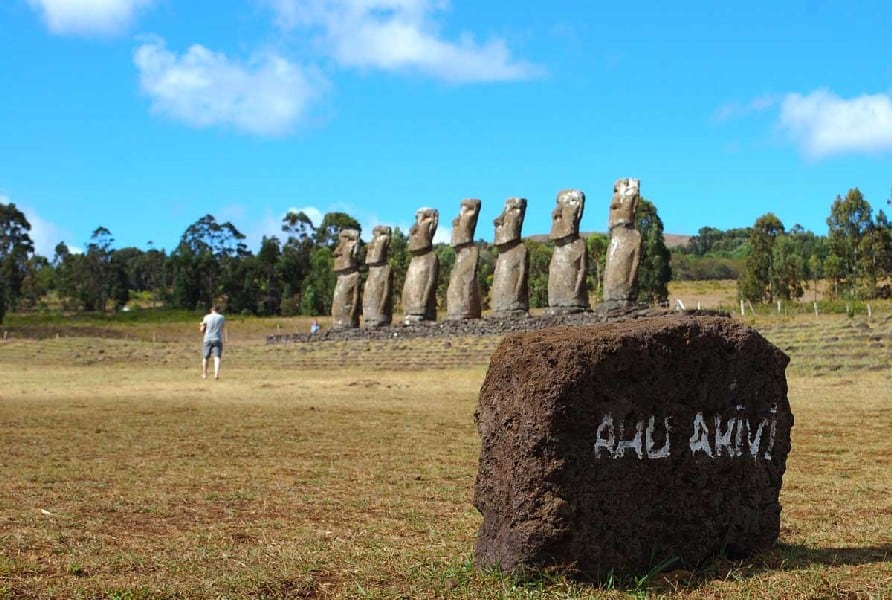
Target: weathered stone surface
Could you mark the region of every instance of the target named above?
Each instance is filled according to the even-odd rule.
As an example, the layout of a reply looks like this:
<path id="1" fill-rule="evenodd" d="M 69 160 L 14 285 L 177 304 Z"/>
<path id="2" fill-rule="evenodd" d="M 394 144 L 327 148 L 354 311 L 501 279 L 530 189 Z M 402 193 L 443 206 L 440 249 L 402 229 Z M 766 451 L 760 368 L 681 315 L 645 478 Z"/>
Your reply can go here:
<path id="1" fill-rule="evenodd" d="M 439 271 L 439 262 L 433 250 L 433 240 L 438 224 L 438 210 L 430 208 L 421 208 L 416 213 L 416 220 L 410 231 L 408 248 L 413 257 L 407 271 L 402 292 L 402 305 L 406 323 L 431 320 L 436 320 L 436 288 Z"/>
<path id="2" fill-rule="evenodd" d="M 373 230 L 373 236 L 367 247 L 365 263 L 368 267 L 368 272 L 363 293 L 363 323 L 365 327 L 370 328 L 390 326 L 392 319 L 392 310 L 393 278 L 392 269 L 388 263 L 388 251 L 392 232 L 389 226 L 376 226 Z"/>
<path id="3" fill-rule="evenodd" d="M 457 248 L 474 243 L 474 235 L 482 202 L 478 199 L 463 199 L 460 204 L 460 211 L 457 217 L 452 221 L 451 244 L 452 248 Z"/>
<path id="4" fill-rule="evenodd" d="M 479 287 L 477 281 L 479 250 L 474 243 L 474 234 L 481 206 L 480 199 L 466 199 L 461 202 L 459 215 L 452 222 L 452 232 L 451 245 L 455 250 L 456 256 L 455 263 L 450 274 L 450 279 L 447 291 L 447 319 L 476 319 L 481 317 L 481 307 Z"/>
<path id="5" fill-rule="evenodd" d="M 481 315 L 481 305 L 479 287 L 477 281 L 477 274 L 479 258 L 479 248 L 473 244 L 467 244 L 456 249 L 456 257 L 450 276 L 450 280 L 447 292 L 447 319 L 479 319 Z"/>
<path id="6" fill-rule="evenodd" d="M 583 577 L 599 579 L 613 574 L 640 574 L 668 559 L 677 558 L 680 565 L 691 567 L 721 552 L 737 557 L 773 545 L 779 533 L 779 496 L 793 423 L 784 371 L 789 358 L 755 331 L 727 317 L 662 317 L 573 328 L 557 328 L 507 336 L 494 354 L 480 394 L 475 416 L 482 444 L 473 502 L 484 518 L 476 543 L 476 564 L 511 571 L 562 568 Z"/>
<path id="7" fill-rule="evenodd" d="M 510 198 L 505 201 L 503 211 L 493 222 L 495 229 L 494 243 L 497 247 L 499 252 L 496 262 L 491 290 L 490 305 L 493 317 L 500 318 L 528 315 L 529 307 L 528 294 L 529 258 L 527 249 L 520 238 L 527 202 L 525 198 Z"/>
<path id="8" fill-rule="evenodd" d="M 603 302 L 621 305 L 632 304 L 637 300 L 638 290 L 637 280 L 640 256 L 641 236 L 635 227 L 635 215 L 640 198 L 640 183 L 638 179 L 623 178 L 615 182 L 609 213 L 610 240 L 607 251 L 603 283 Z"/>
<path id="9" fill-rule="evenodd" d="M 361 305 L 361 278 L 358 270 L 359 266 L 360 234 L 356 229 L 344 229 L 339 233 L 338 242 L 334 252 L 334 264 L 333 269 L 337 275 L 337 279 L 332 304 L 331 313 L 333 320 L 333 328 L 338 329 L 359 327 L 359 317 Z"/>
<path id="10" fill-rule="evenodd" d="M 558 194 L 557 205 L 552 214 L 552 225 L 550 236 L 555 246 L 549 266 L 548 293 L 548 314 L 570 314 L 587 310 L 589 306 L 586 284 L 587 262 L 587 254 L 585 242 L 579 235 L 579 226 L 585 205 L 585 196 L 580 190 L 563 190 Z"/>

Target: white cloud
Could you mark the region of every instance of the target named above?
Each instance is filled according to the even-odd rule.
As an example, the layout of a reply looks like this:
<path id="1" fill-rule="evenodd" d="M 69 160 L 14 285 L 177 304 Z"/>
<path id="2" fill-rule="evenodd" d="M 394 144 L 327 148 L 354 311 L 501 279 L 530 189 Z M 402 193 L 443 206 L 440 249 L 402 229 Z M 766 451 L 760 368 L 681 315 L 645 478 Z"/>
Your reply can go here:
<path id="1" fill-rule="evenodd" d="M 784 96 L 780 107 L 779 128 L 792 139 L 806 155 L 817 158 L 835 154 L 854 153 L 874 153 L 892 150 L 892 94 L 863 95 L 846 100 L 823 88 L 805 95 L 794 93 Z"/>
<path id="2" fill-rule="evenodd" d="M 180 56 L 168 50 L 162 38 L 152 37 L 146 39 L 134 53 L 134 62 L 139 71 L 141 90 L 152 99 L 152 112 L 198 127 L 227 125 L 246 133 L 273 136 L 287 134 L 305 118 L 311 105 L 325 90 L 327 83 L 322 76 L 313 70 L 307 70 L 276 54 L 270 53 L 259 55 L 242 64 L 196 43 Z"/>
<path id="3" fill-rule="evenodd" d="M 90 35 L 114 35 L 126 32 L 135 20 L 138 13 L 152 5 L 155 0 L 27 0 L 31 7 L 40 12 L 47 27 L 52 33 L 61 34 Z"/>
<path id="4" fill-rule="evenodd" d="M 764 111 L 777 105 L 780 99 L 777 95 L 765 95 L 756 98 L 744 104 L 734 102 L 730 102 L 720 107 L 713 113 L 713 122 L 722 122 L 734 119 L 745 117 L 755 113 Z"/>
<path id="5" fill-rule="evenodd" d="M 434 15 L 448 8 L 448 2 L 435 0 L 263 0 L 275 13 L 279 26 L 285 29 L 300 28 L 322 29 L 317 43 L 342 66 L 421 73 L 453 83 L 522 80 L 542 75 L 542 69 L 532 64 L 514 59 L 505 42 L 498 38 L 480 44 L 468 33 L 462 33 L 457 42 L 442 39 Z"/>

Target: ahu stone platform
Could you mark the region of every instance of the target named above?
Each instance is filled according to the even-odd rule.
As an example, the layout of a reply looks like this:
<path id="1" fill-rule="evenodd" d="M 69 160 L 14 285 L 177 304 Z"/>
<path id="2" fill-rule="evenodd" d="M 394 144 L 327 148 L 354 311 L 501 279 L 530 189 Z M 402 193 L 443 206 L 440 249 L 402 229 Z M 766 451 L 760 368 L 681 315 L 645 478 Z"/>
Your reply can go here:
<path id="1" fill-rule="evenodd" d="M 572 314 L 558 315 L 490 317 L 480 319 L 427 321 L 408 323 L 395 323 L 389 327 L 336 330 L 326 330 L 316 334 L 304 333 L 277 333 L 266 336 L 266 344 L 316 343 L 330 341 L 406 339 L 459 336 L 499 336 L 512 333 L 535 331 L 558 326 L 576 327 L 608 322 L 619 322 L 659 316 L 675 315 L 731 317 L 728 312 L 713 310 L 696 310 L 674 311 L 664 309 L 640 308 L 612 308 L 608 310 L 598 310 Z"/>

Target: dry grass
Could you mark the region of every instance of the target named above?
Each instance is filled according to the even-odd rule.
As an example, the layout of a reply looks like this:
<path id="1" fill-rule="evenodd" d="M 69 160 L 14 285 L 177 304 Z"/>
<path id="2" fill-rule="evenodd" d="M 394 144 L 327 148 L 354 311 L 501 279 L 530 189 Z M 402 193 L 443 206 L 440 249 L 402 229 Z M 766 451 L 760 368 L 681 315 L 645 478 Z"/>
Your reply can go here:
<path id="1" fill-rule="evenodd" d="M 778 548 L 742 562 L 717 561 L 695 572 L 673 571 L 645 582 L 625 581 L 597 588 L 554 578 L 525 584 L 471 567 L 473 542 L 480 519 L 470 503 L 479 445 L 471 416 L 492 340 L 432 341 L 277 346 L 236 339 L 227 348 L 221 382 L 199 380 L 196 344 L 97 339 L 7 340 L 0 347 L 0 598 L 396 598 L 574 598 L 627 597 L 627 591 L 685 598 L 883 598 L 892 595 L 892 501 L 890 372 L 845 366 L 812 378 L 807 345 L 851 324 L 840 317 L 824 329 L 775 326 L 768 339 L 801 336 L 790 371 L 790 395 L 797 421 L 783 492 L 782 534 Z M 335 365 L 367 363 L 352 372 Z"/>

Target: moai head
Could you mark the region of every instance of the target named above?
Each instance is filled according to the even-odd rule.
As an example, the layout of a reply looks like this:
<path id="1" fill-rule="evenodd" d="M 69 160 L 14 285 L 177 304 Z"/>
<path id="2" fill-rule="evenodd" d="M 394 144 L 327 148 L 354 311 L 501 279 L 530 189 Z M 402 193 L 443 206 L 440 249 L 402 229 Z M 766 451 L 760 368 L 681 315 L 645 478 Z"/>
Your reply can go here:
<path id="1" fill-rule="evenodd" d="M 417 210 L 415 217 L 415 223 L 411 228 L 409 233 L 408 250 L 414 254 L 421 254 L 432 249 L 434 236 L 436 232 L 438 224 L 438 210 L 424 207 Z"/>
<path id="2" fill-rule="evenodd" d="M 494 245 L 501 245 L 520 240 L 522 227 L 527 204 L 527 200 L 523 198 L 510 198 L 505 201 L 503 212 L 493 221 L 495 228 L 495 234 Z"/>
<path id="3" fill-rule="evenodd" d="M 474 234 L 478 219 L 481 206 L 481 201 L 477 199 L 465 199 L 461 202 L 459 215 L 452 222 L 452 228 L 451 246 L 456 247 L 472 243 Z"/>
<path id="4" fill-rule="evenodd" d="M 355 229 L 344 229 L 339 232 L 338 239 L 338 243 L 333 253 L 334 259 L 334 265 L 333 270 L 336 272 L 346 271 L 357 268 L 359 264 L 360 242 L 360 232 Z"/>
<path id="5" fill-rule="evenodd" d="M 635 219 L 635 214 L 639 203 L 640 195 L 640 180 L 632 178 L 623 178 L 617 180 L 614 185 L 614 193 L 611 201 L 609 213 L 609 230 L 617 226 L 623 226 L 634 227 Z"/>
<path id="6" fill-rule="evenodd" d="M 373 227 L 372 238 L 367 247 L 365 263 L 369 265 L 376 265 L 386 263 L 388 256 L 388 252 L 392 231 L 390 226 L 379 226 Z"/>
<path id="7" fill-rule="evenodd" d="M 557 240 L 578 235 L 580 222 L 583 214 L 585 199 L 584 193 L 578 190 L 562 190 L 557 197 L 557 205 L 552 214 L 552 226 L 550 234 L 550 240 Z"/>

